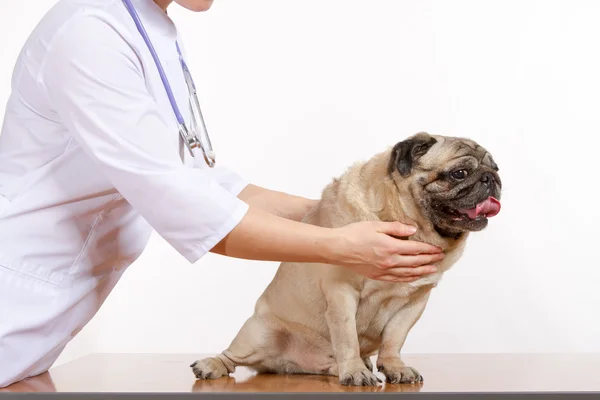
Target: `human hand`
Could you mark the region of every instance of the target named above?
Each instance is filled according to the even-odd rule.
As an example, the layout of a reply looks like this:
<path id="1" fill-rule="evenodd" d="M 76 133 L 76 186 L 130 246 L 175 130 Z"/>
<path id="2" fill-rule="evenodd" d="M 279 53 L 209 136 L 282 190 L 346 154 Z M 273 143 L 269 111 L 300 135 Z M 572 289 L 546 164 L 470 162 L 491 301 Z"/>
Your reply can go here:
<path id="1" fill-rule="evenodd" d="M 335 228 L 327 248 L 331 251 L 327 256 L 333 264 L 344 266 L 357 273 L 371 279 L 395 282 L 411 282 L 427 274 L 435 272 L 436 268 L 432 264 L 443 259 L 444 255 L 442 249 L 422 242 L 402 239 L 397 237 L 407 237 L 417 232 L 414 227 L 397 222 L 364 221 L 350 224 L 340 228 Z"/>

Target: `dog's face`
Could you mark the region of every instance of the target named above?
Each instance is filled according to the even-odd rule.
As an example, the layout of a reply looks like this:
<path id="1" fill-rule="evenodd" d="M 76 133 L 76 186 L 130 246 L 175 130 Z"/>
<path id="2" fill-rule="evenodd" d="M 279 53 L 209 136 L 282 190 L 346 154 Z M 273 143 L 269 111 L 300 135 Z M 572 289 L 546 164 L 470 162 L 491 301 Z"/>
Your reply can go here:
<path id="1" fill-rule="evenodd" d="M 423 216 L 431 221 L 439 233 L 445 236 L 458 236 L 465 232 L 482 230 L 488 225 L 488 219 L 500 212 L 500 201 L 502 184 L 498 172 L 498 168 L 490 153 L 473 141 L 468 139 L 440 136 L 432 136 L 426 133 L 419 133 L 395 145 L 390 156 L 388 171 L 398 184 L 407 187 L 415 202 L 420 206 Z"/>

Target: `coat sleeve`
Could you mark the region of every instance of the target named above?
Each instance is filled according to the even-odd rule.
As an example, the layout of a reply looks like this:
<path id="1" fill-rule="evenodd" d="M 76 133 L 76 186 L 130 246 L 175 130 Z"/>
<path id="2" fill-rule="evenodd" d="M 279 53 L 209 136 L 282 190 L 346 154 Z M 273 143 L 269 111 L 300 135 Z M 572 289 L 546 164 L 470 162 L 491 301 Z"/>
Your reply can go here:
<path id="1" fill-rule="evenodd" d="M 195 262 L 226 236 L 240 221 L 248 210 L 248 205 L 237 198 L 233 190 L 242 190 L 241 178 L 228 178 L 207 168 L 190 168 L 183 165 L 172 138 L 177 134 L 162 116 L 155 101 L 147 89 L 141 64 L 134 50 L 111 24 L 97 17 L 85 17 L 71 22 L 54 38 L 42 67 L 38 81 L 43 85 L 47 97 L 57 116 L 75 140 L 120 193 L 148 222 L 154 230 L 190 262 Z"/>
<path id="2" fill-rule="evenodd" d="M 237 196 L 249 183 L 246 179 L 241 176 L 236 172 L 232 170 L 227 167 L 220 165 L 215 165 L 212 169 L 213 176 L 224 189 Z M 196 162 L 199 161 L 204 162 L 204 160 L 197 157 L 193 160 Z M 204 165 L 202 168 L 206 168 Z"/>

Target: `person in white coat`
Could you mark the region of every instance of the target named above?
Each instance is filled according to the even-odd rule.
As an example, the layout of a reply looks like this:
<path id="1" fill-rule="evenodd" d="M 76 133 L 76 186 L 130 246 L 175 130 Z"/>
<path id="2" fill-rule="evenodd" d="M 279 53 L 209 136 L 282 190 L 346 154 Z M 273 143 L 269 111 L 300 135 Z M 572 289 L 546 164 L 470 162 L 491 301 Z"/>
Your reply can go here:
<path id="1" fill-rule="evenodd" d="M 60 0 L 42 19 L 24 45 L 13 70 L 12 90 L 5 112 L 0 139 L 0 388 L 47 371 L 71 339 L 92 319 L 125 270 L 143 251 L 153 229 L 192 264 L 209 251 L 227 256 L 255 260 L 320 262 L 342 265 L 372 279 L 410 281 L 435 269 L 430 265 L 444 257 L 440 249 L 427 244 L 394 238 L 410 235 L 415 229 L 399 223 L 363 222 L 331 230 L 298 222 L 316 201 L 254 186 L 226 167 L 209 168 L 201 157 L 190 157 L 182 143 L 169 101 L 150 52 L 121 0 Z M 187 110 L 188 95 L 175 42 L 181 42 L 176 27 L 166 12 L 171 0 L 132 0 L 161 61 L 181 110 Z M 175 0 L 180 5 L 194 12 L 210 9 L 212 0 Z"/>

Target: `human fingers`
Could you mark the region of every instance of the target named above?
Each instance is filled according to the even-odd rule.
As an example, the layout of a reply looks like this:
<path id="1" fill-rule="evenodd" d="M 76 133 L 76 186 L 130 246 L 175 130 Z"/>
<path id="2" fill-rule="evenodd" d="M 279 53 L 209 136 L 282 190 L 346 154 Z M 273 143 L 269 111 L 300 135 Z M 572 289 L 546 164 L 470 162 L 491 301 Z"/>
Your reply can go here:
<path id="1" fill-rule="evenodd" d="M 408 283 L 413 282 L 420 278 L 419 276 L 404 277 L 400 277 L 395 275 L 382 275 L 372 278 L 372 279 L 386 282 L 403 283 Z"/>
<path id="2" fill-rule="evenodd" d="M 407 255 L 393 255 L 390 260 L 386 263 L 387 268 L 384 269 L 389 270 L 398 267 L 418 267 L 431 264 L 440 261 L 445 257 L 445 253 L 438 253 L 436 254 L 429 254 Z"/>
<path id="3" fill-rule="evenodd" d="M 417 231 L 416 227 L 398 222 L 376 222 L 376 228 L 378 232 L 393 236 L 400 237 L 405 237 L 409 236 L 413 234 Z"/>
<path id="4" fill-rule="evenodd" d="M 437 268 L 432 265 L 424 265 L 426 266 L 410 267 L 396 267 L 387 269 L 381 274 L 384 275 L 395 276 L 402 278 L 414 277 L 418 277 L 436 272 Z"/>
<path id="5" fill-rule="evenodd" d="M 414 268 L 402 268 L 394 269 L 390 274 L 388 270 L 386 273 L 372 278 L 378 280 L 392 282 L 412 282 L 423 277 L 424 276 L 432 273 L 437 272 L 437 268 L 431 264 L 427 266 L 420 267 Z"/>
<path id="6" fill-rule="evenodd" d="M 396 249 L 395 253 L 402 255 L 408 255 L 431 254 L 437 254 L 442 253 L 443 250 L 441 248 L 424 242 L 412 240 L 391 239 L 395 241 L 394 245 Z"/>

